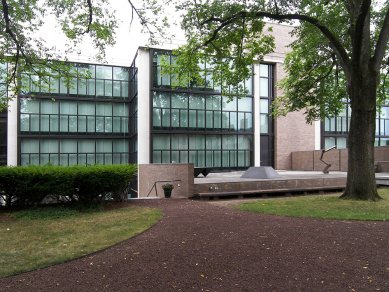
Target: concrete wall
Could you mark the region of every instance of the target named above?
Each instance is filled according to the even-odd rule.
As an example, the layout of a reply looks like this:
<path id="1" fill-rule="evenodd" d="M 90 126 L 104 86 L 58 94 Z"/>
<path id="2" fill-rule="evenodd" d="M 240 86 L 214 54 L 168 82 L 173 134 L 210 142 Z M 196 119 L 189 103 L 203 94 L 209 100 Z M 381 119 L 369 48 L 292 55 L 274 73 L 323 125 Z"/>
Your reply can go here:
<path id="1" fill-rule="evenodd" d="M 291 170 L 319 171 L 322 171 L 325 167 L 324 163 L 320 161 L 321 150 L 316 151 L 303 151 L 293 152 L 291 155 L 292 166 Z M 330 171 L 347 171 L 348 167 L 348 149 L 334 149 L 324 154 L 323 159 L 325 162 L 332 164 Z M 383 146 L 379 147 L 375 147 L 375 162 L 382 161 L 389 161 L 389 146 Z"/>
<path id="2" fill-rule="evenodd" d="M 193 196 L 194 180 L 194 168 L 193 164 L 140 164 L 138 170 L 138 197 L 146 197 L 156 181 L 157 183 L 157 193 L 158 197 L 163 198 L 164 196 L 162 185 L 169 182 L 157 182 L 158 181 L 173 181 L 169 183 L 174 184 L 174 188 L 172 192 L 172 198 L 187 198 Z M 156 192 L 154 188 L 148 197 L 156 197 Z"/>

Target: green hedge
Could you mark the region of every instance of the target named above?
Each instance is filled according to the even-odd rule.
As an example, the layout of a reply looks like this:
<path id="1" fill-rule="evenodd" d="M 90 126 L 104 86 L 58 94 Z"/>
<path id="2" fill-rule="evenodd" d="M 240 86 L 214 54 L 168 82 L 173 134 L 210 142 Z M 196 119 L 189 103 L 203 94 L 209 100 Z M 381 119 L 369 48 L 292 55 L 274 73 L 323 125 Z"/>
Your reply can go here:
<path id="1" fill-rule="evenodd" d="M 41 203 L 47 196 L 51 196 L 60 201 L 79 202 L 89 204 L 93 202 L 109 199 L 118 200 L 123 200 L 127 198 L 129 182 L 136 176 L 137 169 L 135 165 L 96 165 L 94 166 L 71 166 L 67 167 L 57 166 L 39 166 L 17 167 L 0 167 L 0 196 L 7 207 L 36 205 Z"/>

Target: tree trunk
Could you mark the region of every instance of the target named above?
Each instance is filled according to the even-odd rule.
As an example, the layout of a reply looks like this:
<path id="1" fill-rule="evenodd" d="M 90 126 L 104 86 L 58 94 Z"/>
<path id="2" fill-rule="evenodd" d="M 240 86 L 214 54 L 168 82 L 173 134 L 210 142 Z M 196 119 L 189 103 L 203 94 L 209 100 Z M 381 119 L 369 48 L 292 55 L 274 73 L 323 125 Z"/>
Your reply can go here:
<path id="1" fill-rule="evenodd" d="M 376 104 L 377 74 L 364 72 L 366 74 L 355 74 L 351 84 L 349 84 L 349 93 L 352 111 L 351 116 L 348 144 L 348 169 L 346 189 L 341 198 L 347 199 L 366 200 L 375 201 L 380 199 L 377 190 L 375 177 L 374 158 L 375 127 L 376 123 Z"/>

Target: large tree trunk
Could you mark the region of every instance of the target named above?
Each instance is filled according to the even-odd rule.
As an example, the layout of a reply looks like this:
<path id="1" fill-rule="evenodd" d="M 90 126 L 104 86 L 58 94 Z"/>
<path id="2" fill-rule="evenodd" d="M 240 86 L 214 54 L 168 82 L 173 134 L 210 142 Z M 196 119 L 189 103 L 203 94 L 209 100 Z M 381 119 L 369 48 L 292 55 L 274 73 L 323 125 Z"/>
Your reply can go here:
<path id="1" fill-rule="evenodd" d="M 348 145 L 348 169 L 346 190 L 340 198 L 351 199 L 376 201 L 380 198 L 377 192 L 374 163 L 374 151 L 376 116 L 376 103 L 377 75 L 371 72 L 362 74 L 355 74 L 353 79 L 349 85 L 349 92 L 352 112 L 351 117 Z"/>

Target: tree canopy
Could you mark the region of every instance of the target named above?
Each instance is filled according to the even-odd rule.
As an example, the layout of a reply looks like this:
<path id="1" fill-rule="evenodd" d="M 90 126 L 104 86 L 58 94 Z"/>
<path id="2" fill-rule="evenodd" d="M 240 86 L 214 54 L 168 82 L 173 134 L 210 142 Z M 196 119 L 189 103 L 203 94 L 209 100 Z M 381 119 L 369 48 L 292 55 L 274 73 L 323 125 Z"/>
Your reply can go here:
<path id="1" fill-rule="evenodd" d="M 19 92 L 18 72 L 31 72 L 44 79 L 50 76 L 57 77 L 61 75 L 70 76 L 70 67 L 59 60 L 66 60 L 66 54 L 73 52 L 78 43 L 84 38 L 88 37 L 92 40 L 94 47 L 98 49 L 98 56 L 103 59 L 105 47 L 114 43 L 114 29 L 118 26 L 108 0 L 41 0 L 22 1 L 16 0 L 1 0 L 2 13 L 0 23 L 0 64 L 9 63 L 8 70 L 3 65 L 0 72 L 4 83 L 12 86 L 15 93 Z M 54 16 L 58 25 L 70 42 L 64 55 L 60 54 L 55 47 L 49 47 L 43 37 L 39 37 L 39 31 L 50 16 Z M 5 107 L 8 99 L 4 98 L 0 102 L 0 109 Z M 4 88 L 1 96 L 5 95 Z"/>

